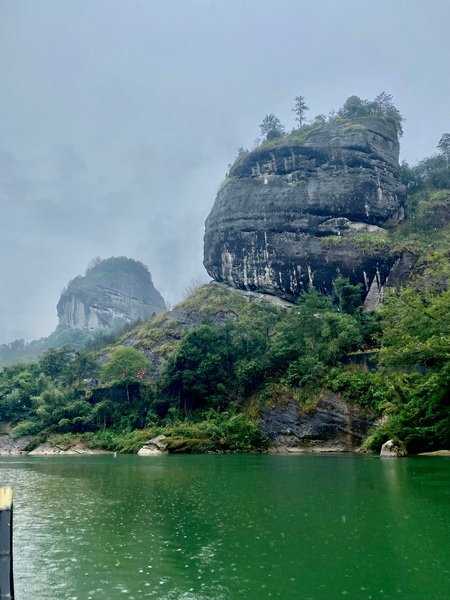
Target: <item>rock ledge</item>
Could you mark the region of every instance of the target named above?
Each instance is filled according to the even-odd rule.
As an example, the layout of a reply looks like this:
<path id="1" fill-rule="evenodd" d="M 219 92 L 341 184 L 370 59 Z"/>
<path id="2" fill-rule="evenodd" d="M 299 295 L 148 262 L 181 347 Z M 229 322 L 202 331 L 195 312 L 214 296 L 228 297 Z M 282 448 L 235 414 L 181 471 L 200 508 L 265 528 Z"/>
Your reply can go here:
<path id="1" fill-rule="evenodd" d="M 52 456 L 69 455 L 73 456 L 80 455 L 100 455 L 111 454 L 110 451 L 99 449 L 92 449 L 87 447 L 83 444 L 76 444 L 71 447 L 53 444 L 49 442 L 45 442 L 30 452 L 29 453 L 30 456 Z"/>

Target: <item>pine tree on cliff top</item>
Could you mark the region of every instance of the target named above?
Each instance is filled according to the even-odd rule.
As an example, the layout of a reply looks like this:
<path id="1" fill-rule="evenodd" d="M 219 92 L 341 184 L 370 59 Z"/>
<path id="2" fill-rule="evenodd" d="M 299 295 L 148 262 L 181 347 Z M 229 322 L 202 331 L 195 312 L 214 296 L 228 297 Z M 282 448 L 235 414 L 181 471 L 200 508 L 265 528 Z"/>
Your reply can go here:
<path id="1" fill-rule="evenodd" d="M 299 127 L 302 127 L 306 121 L 305 114 L 309 109 L 304 100 L 304 96 L 296 96 L 295 101 L 294 108 L 291 110 L 297 115 L 296 120 L 298 123 Z"/>

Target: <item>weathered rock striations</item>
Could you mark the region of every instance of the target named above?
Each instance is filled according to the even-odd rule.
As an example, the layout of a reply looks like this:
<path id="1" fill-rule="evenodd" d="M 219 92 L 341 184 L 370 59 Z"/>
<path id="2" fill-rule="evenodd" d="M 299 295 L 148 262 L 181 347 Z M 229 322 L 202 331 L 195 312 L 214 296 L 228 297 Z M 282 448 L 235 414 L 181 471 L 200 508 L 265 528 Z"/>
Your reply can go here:
<path id="1" fill-rule="evenodd" d="M 140 319 L 144 320 L 165 309 L 165 301 L 154 286 L 149 271 L 142 263 L 123 257 L 119 257 L 98 261 L 86 271 L 86 275 L 77 277 L 70 282 L 67 288 L 62 294 L 57 306 L 57 311 L 60 325 L 75 329 L 92 330 L 117 328 L 136 321 Z"/>
<path id="2" fill-rule="evenodd" d="M 375 415 L 347 402 L 337 394 L 324 390 L 313 405 L 306 408 L 300 406 L 294 401 L 274 406 L 263 406 L 260 421 L 261 432 L 270 440 L 270 448 L 272 452 L 297 452 L 352 451 L 359 447 L 375 421 Z"/>
<path id="3" fill-rule="evenodd" d="M 304 141 L 296 141 L 294 135 L 281 139 L 279 143 L 266 144 L 237 160 L 217 195 L 215 203 L 206 221 L 204 244 L 204 264 L 209 274 L 216 280 L 238 288 L 274 294 L 288 298 L 296 296 L 311 285 L 323 292 L 329 292 L 337 275 L 341 274 L 364 285 L 365 296 L 371 292 L 373 304 L 392 267 L 401 258 L 386 252 L 382 243 L 384 230 L 402 221 L 405 189 L 400 180 L 399 169 L 399 144 L 395 125 L 388 120 L 373 117 L 328 123 L 312 131 Z"/>
<path id="4" fill-rule="evenodd" d="M 26 449 L 33 440 L 33 436 L 26 436 L 15 438 L 11 433 L 0 434 L 0 456 L 7 455 L 13 455 L 28 454 Z"/>

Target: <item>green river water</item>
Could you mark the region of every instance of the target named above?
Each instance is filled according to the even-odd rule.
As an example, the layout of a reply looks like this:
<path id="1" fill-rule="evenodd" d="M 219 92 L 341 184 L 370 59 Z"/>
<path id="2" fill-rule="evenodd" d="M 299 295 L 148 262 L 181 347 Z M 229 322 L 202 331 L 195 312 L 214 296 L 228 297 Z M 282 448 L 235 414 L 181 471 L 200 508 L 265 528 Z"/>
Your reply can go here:
<path id="1" fill-rule="evenodd" d="M 438 457 L 415 457 L 404 459 L 384 459 L 346 455 L 286 456 L 244 455 L 151 457 L 121 456 L 35 458 L 29 457 L 2 457 L 0 484 L 15 487 L 14 534 L 16 600 L 133 600 L 151 598 L 162 600 L 199 600 L 280 598 L 287 600 L 364 600 L 368 599 L 443 600 L 450 599 L 450 459 Z"/>

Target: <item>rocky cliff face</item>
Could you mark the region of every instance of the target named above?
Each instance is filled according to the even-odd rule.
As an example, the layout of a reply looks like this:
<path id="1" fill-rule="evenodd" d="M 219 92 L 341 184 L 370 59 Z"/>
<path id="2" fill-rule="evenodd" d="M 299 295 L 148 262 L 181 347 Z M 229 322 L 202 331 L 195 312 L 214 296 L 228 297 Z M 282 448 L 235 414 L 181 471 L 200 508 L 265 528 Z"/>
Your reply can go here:
<path id="1" fill-rule="evenodd" d="M 94 330 L 106 328 L 117 328 L 140 319 L 144 320 L 165 309 L 165 303 L 162 297 L 153 285 L 150 273 L 142 263 L 123 257 L 99 261 L 86 271 L 86 275 L 77 277 L 70 282 L 67 288 L 62 294 L 57 306 L 57 312 L 60 324 L 75 329 Z"/>
<path id="2" fill-rule="evenodd" d="M 265 406 L 262 411 L 260 422 L 261 431 L 269 440 L 273 452 L 332 451 L 351 451 L 359 447 L 375 421 L 375 415 L 345 401 L 342 397 L 324 389 L 314 405 L 307 410 L 302 409 L 293 401 L 283 405 L 275 406 Z"/>
<path id="3" fill-rule="evenodd" d="M 297 142 L 293 135 L 283 139 L 279 143 L 267 144 L 237 160 L 219 192 L 206 224 L 204 243 L 204 265 L 214 279 L 242 289 L 256 290 L 291 298 L 312 285 L 322 292 L 329 292 L 336 276 L 340 274 L 364 285 L 365 295 L 377 296 L 392 267 L 401 257 L 387 255 L 376 246 L 361 249 L 361 238 L 382 238 L 385 229 L 393 226 L 403 219 L 404 186 L 400 182 L 398 161 L 399 147 L 396 128 L 390 121 L 373 117 L 327 124 L 311 132 L 306 139 Z"/>

